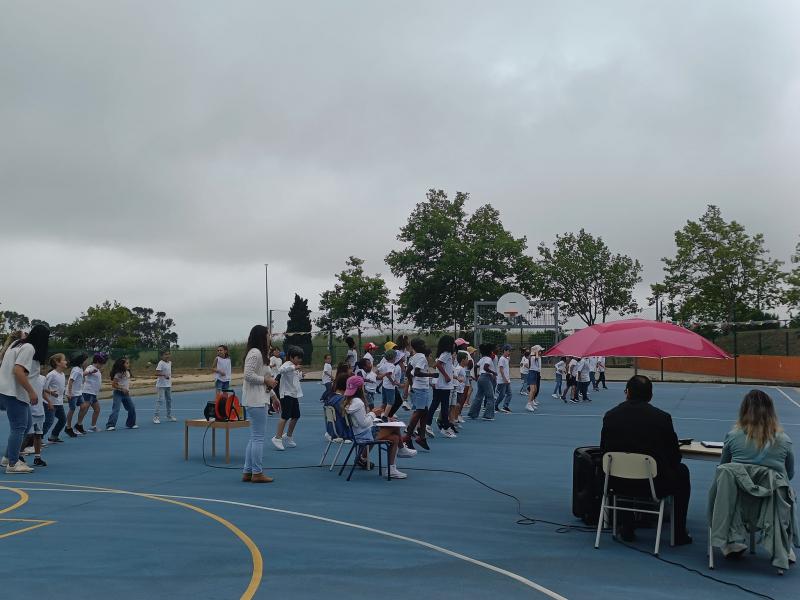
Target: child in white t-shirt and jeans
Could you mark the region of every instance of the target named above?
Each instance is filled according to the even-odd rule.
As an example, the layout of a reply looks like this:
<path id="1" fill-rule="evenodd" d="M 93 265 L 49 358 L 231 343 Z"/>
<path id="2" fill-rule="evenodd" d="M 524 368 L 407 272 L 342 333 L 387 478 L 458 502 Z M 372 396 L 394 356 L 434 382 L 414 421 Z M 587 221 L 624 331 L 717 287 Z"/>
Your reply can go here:
<path id="1" fill-rule="evenodd" d="M 156 384 L 156 388 L 158 395 L 155 406 L 155 410 L 153 420 L 153 424 L 161 424 L 160 411 L 162 402 L 166 404 L 167 420 L 173 422 L 178 421 L 172 414 L 171 385 L 171 354 L 169 350 L 166 350 L 161 353 L 161 359 L 156 367 L 156 373 L 157 377 Z"/>
<path id="2" fill-rule="evenodd" d="M 31 420 L 31 425 L 23 442 L 21 450 L 25 455 L 34 454 L 34 459 L 33 466 L 46 467 L 47 463 L 41 459 L 43 431 L 44 433 L 45 410 L 45 406 L 49 401 L 44 399 L 43 393 L 46 377 L 40 374 L 30 379 L 30 383 L 40 400 L 38 403 L 30 405 Z"/>
<path id="3" fill-rule="evenodd" d="M 281 417 L 278 423 L 276 434 L 271 440 L 276 449 L 283 450 L 296 447 L 293 434 L 300 416 L 299 400 L 303 395 L 300 381 L 303 373 L 300 368 L 303 364 L 304 352 L 300 347 L 290 346 L 287 351 L 287 361 L 280 367 L 280 383 L 279 388 L 281 411 Z M 288 428 L 284 435 L 284 429 L 288 422 Z"/>

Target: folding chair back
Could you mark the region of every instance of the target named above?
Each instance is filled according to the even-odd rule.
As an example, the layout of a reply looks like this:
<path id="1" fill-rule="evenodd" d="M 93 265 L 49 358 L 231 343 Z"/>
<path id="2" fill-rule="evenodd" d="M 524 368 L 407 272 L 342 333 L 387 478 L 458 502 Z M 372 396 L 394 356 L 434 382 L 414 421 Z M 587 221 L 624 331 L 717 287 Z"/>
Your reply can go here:
<path id="1" fill-rule="evenodd" d="M 652 479 L 656 477 L 658 473 L 656 461 L 648 455 L 643 454 L 619 452 L 606 452 L 603 457 L 603 469 L 609 476 L 627 479 L 642 480 Z"/>
<path id="2" fill-rule="evenodd" d="M 326 429 L 336 432 L 336 423 L 337 419 L 334 407 L 330 406 L 324 406 L 324 416 L 326 424 Z M 336 437 L 332 438 L 336 441 L 341 440 L 341 437 Z M 327 427 L 328 424 L 331 427 Z"/>

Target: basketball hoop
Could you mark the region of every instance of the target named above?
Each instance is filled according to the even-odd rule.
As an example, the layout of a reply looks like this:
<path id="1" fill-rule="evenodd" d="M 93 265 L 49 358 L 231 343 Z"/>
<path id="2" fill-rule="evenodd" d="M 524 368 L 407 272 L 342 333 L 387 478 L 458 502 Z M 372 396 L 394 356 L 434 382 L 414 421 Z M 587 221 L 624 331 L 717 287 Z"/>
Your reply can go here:
<path id="1" fill-rule="evenodd" d="M 506 317 L 511 325 L 512 324 L 513 324 L 518 313 L 516 310 L 509 310 L 511 311 L 506 311 L 503 313 Z"/>
<path id="2" fill-rule="evenodd" d="M 509 324 L 513 325 L 518 315 L 526 314 L 530 308 L 528 300 L 521 294 L 512 292 L 503 295 L 497 302 L 496 310 L 508 319 Z"/>

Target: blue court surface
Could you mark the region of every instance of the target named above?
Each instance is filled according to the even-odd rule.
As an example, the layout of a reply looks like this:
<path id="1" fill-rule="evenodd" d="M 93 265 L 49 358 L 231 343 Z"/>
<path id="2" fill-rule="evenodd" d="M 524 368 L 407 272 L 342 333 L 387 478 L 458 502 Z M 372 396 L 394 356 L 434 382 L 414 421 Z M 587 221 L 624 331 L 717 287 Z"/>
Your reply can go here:
<path id="1" fill-rule="evenodd" d="M 639 530 L 638 553 L 604 535 L 600 549 L 593 549 L 593 534 L 542 523 L 519 526 L 515 500 L 489 490 L 464 475 L 411 469 L 458 469 L 521 499 L 524 515 L 559 523 L 581 525 L 571 514 L 572 456 L 574 447 L 598 444 L 602 413 L 623 399 L 623 383 L 614 382 L 587 404 L 566 405 L 545 395 L 535 416 L 523 411 L 524 397 L 515 394 L 512 415 L 498 415 L 494 422 L 468 421 L 457 439 L 432 439 L 432 451 L 398 463 L 409 479 L 388 482 L 373 472 L 356 471 L 351 482 L 317 466 L 324 446 L 319 384 L 304 383 L 303 417 L 296 433 L 297 448 L 281 452 L 265 447 L 266 472 L 276 478 L 270 485 L 240 483 L 240 471 L 206 467 L 201 456 L 202 429 L 190 429 L 190 461 L 183 459 L 183 419 L 200 417 L 210 391 L 175 393 L 178 423 L 152 424 L 153 396 L 136 397 L 140 429 L 94 433 L 44 450 L 49 466 L 25 477 L 0 474 L 0 582 L 3 598 L 40 597 L 64 600 L 92 597 L 120 600 L 147 598 L 235 599 L 240 598 L 533 598 L 608 599 L 631 598 L 747 598 L 753 595 L 650 557 L 655 530 Z M 800 582 L 797 566 L 779 578 L 763 551 L 732 564 L 717 554 L 717 570 L 707 570 L 705 503 L 715 464 L 690 459 L 693 493 L 688 522 L 694 545 L 672 548 L 662 541 L 661 557 L 778 599 L 797 598 Z M 746 386 L 696 384 L 656 384 L 654 403 L 672 414 L 679 437 L 721 441 L 735 419 Z M 765 388 L 773 398 L 786 431 L 795 440 L 800 439 L 800 393 L 794 388 Z M 249 430 L 232 431 L 233 466 L 239 467 Z M 221 435 L 213 464 L 223 467 Z M 0 438 L 5 444 L 9 424 L 2 414 Z M 106 400 L 99 425 L 103 425 L 111 405 Z M 210 432 L 205 451 L 210 455 Z"/>

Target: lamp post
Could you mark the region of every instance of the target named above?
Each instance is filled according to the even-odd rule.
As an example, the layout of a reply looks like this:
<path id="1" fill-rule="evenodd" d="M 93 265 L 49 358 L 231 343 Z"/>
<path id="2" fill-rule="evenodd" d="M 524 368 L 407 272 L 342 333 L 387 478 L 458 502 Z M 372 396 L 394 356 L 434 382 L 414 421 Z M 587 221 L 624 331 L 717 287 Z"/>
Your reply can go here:
<path id="1" fill-rule="evenodd" d="M 272 342 L 271 335 L 271 325 L 272 327 L 269 305 L 268 277 L 268 265 L 269 264 L 265 263 L 265 299 L 266 307 L 267 329 L 267 334 L 270 347 Z"/>

